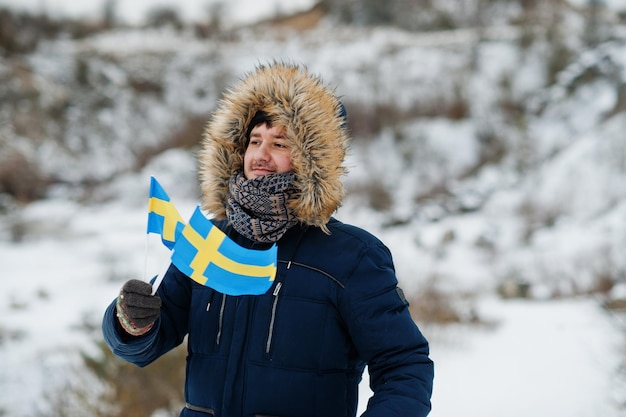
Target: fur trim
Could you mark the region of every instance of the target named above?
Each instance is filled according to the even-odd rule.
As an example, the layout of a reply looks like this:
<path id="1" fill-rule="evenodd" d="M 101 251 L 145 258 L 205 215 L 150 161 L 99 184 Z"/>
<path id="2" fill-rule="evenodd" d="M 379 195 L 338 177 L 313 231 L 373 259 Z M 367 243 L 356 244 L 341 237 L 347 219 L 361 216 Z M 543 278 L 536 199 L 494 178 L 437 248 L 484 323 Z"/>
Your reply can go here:
<path id="1" fill-rule="evenodd" d="M 296 177 L 294 184 L 298 191 L 289 202 L 301 223 L 324 228 L 331 216 L 341 204 L 345 193 L 341 177 L 347 172 L 344 161 L 349 142 L 342 104 L 332 91 L 317 77 L 310 74 L 307 69 L 294 64 L 275 63 L 266 66 L 262 65 L 248 74 L 221 99 L 204 132 L 202 149 L 199 155 L 199 172 L 203 208 L 219 219 L 225 219 L 229 179 L 233 173 L 242 169 L 246 142 L 246 131 L 249 123 L 256 113 L 261 110 L 267 113 L 273 125 L 284 126 L 288 137 L 293 139 L 292 163 Z"/>

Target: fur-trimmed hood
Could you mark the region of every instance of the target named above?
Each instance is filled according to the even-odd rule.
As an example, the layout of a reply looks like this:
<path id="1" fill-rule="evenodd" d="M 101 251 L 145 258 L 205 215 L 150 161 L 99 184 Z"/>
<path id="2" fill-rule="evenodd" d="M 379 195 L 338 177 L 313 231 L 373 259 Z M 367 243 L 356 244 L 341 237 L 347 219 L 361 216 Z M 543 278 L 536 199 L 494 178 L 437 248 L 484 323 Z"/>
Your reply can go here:
<path id="1" fill-rule="evenodd" d="M 349 142 L 343 106 L 332 90 L 305 68 L 294 64 L 275 63 L 259 66 L 252 72 L 244 76 L 240 83 L 227 91 L 219 103 L 204 131 L 202 149 L 199 155 L 199 173 L 202 196 L 202 207 L 218 219 L 225 219 L 229 180 L 232 174 L 242 169 L 246 143 L 246 133 L 249 123 L 258 111 L 265 111 L 273 125 L 284 126 L 288 137 L 293 140 L 292 164 L 296 177 L 294 184 L 297 191 L 289 203 L 301 222 L 324 229 L 331 216 L 341 204 L 345 193 L 341 177 L 347 172 L 343 162 Z"/>

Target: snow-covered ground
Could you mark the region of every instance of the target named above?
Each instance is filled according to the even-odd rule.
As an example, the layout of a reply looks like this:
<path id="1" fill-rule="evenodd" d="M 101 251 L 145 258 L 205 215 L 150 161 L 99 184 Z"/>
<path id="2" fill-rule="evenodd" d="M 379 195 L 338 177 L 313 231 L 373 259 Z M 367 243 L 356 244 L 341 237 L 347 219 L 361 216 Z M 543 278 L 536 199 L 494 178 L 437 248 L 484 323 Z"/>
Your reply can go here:
<path id="1" fill-rule="evenodd" d="M 28 206 L 20 215 L 28 230 L 22 243 L 12 243 L 5 239 L 0 240 L 0 263 L 2 270 L 2 303 L 0 307 L 0 327 L 5 335 L 0 348 L 0 408 L 11 417 L 32 417 L 33 408 L 25 405 L 38 403 L 39 394 L 46 390 L 53 374 L 69 370 L 77 350 L 89 350 L 90 336 L 79 328 L 86 322 L 98 322 L 105 308 L 127 278 L 150 276 L 159 272 L 168 256 L 157 240 L 145 236 L 147 197 L 149 176 L 167 172 L 168 164 L 182 166 L 188 156 L 173 150 L 157 164 L 138 174 L 130 175 L 113 184 L 110 191 L 126 197 L 119 202 L 82 206 L 64 201 L 50 200 Z M 432 417 L 489 416 L 526 417 L 530 415 L 552 417 L 620 417 L 625 415 L 624 404 L 624 329 L 616 317 L 601 309 L 594 299 L 584 298 L 555 301 L 504 301 L 487 294 L 479 299 L 475 308 L 484 323 L 474 326 L 427 326 L 422 329 L 431 342 L 432 359 L 437 363 Z M 159 178 L 184 217 L 189 216 L 196 202 L 177 191 L 173 177 L 163 174 Z M 361 411 L 370 393 L 366 375 L 361 391 Z M 185 176 L 193 183 L 192 172 L 176 176 L 176 182 Z M 391 246 L 403 244 L 389 236 L 386 242 Z"/>
<path id="2" fill-rule="evenodd" d="M 547 302 L 517 301 L 504 301 L 496 299 L 485 299 L 480 302 L 479 309 L 496 323 L 494 328 L 472 329 L 443 335 L 443 340 L 434 335 L 433 358 L 438 363 L 432 417 L 457 416 L 461 415 L 470 417 L 489 416 L 521 417 L 526 416 L 561 416 L 614 417 L 624 415 L 622 394 L 626 388 L 623 377 L 618 372 L 623 361 L 623 334 L 609 313 L 600 310 L 594 300 L 580 299 Z"/>

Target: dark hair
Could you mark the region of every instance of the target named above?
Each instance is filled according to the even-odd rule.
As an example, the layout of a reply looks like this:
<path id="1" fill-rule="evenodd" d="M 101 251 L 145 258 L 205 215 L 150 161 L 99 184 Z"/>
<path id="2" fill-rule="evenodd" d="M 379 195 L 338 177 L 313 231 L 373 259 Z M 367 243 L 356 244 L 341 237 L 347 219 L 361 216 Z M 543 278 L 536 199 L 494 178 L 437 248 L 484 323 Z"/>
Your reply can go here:
<path id="1" fill-rule="evenodd" d="M 263 111 L 258 111 L 253 117 L 251 121 L 248 126 L 246 133 L 246 146 L 249 141 L 251 132 L 257 125 L 262 124 L 267 124 L 268 128 L 272 126 L 271 120 L 267 114 Z"/>

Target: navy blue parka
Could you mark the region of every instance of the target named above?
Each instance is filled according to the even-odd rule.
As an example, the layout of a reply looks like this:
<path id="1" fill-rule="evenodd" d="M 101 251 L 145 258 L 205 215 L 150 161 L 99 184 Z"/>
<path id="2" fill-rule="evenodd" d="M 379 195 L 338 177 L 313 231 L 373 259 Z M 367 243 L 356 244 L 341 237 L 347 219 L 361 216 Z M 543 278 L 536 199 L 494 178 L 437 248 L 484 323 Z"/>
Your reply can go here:
<path id="1" fill-rule="evenodd" d="M 333 90 L 299 64 L 274 63 L 258 67 L 223 95 L 205 128 L 198 166 L 202 208 L 213 217 L 219 227 L 240 245 L 251 248 L 259 245 L 238 234 L 226 221 L 231 176 L 242 171 L 248 139 L 247 129 L 258 112 L 263 112 L 272 124 L 283 128 L 291 150 L 291 164 L 294 174 L 293 191 L 286 204 L 299 223 L 278 240 L 278 269 L 274 283 L 266 295 L 230 297 L 198 284 L 171 266 L 157 293 L 162 301 L 160 317 L 147 335 L 131 337 L 118 326 L 114 302 L 106 311 L 103 324 L 105 339 L 116 355 L 138 365 L 145 366 L 184 341 L 186 335 L 188 350 L 183 417 L 244 417 L 261 416 L 292 417 L 354 417 L 357 411 L 358 383 L 367 364 L 373 396 L 369 401 L 365 417 L 424 417 L 429 413 L 434 369 L 426 341 L 409 314 L 407 302 L 398 287 L 390 251 L 370 233 L 331 218 L 344 198 L 345 157 L 349 142 L 345 109 Z"/>
<path id="2" fill-rule="evenodd" d="M 330 235 L 317 227 L 295 226 L 278 241 L 278 269 L 275 281 L 267 293 L 259 296 L 227 296 L 197 283 L 171 266 L 157 293 L 162 300 L 161 316 L 148 334 L 137 337 L 126 335 L 117 322 L 114 302 L 106 311 L 103 323 L 105 340 L 117 356 L 140 366 L 147 365 L 188 338 L 185 400 L 188 405 L 180 415 L 184 417 L 240 417 L 266 416 L 289 417 L 354 417 L 357 410 L 358 385 L 366 364 L 370 374 L 370 385 L 374 394 L 363 417 L 424 417 L 429 413 L 433 376 L 433 364 L 429 357 L 428 344 L 409 314 L 407 301 L 398 287 L 390 252 L 378 239 L 362 229 L 347 225 L 333 218 L 327 225 Z M 217 222 L 239 244 L 250 247 L 255 245 L 227 226 L 226 222 Z"/>

